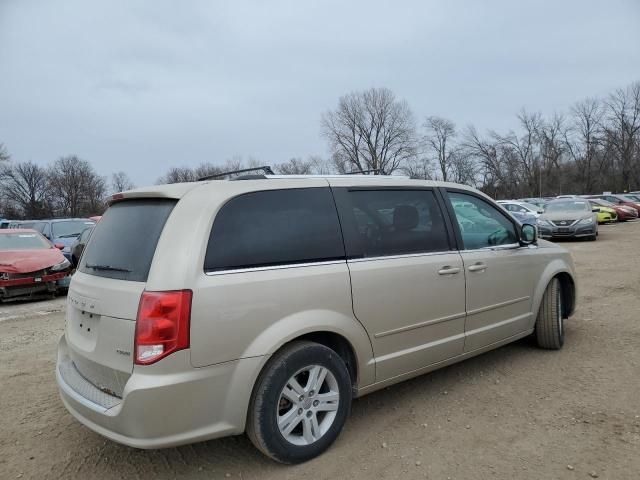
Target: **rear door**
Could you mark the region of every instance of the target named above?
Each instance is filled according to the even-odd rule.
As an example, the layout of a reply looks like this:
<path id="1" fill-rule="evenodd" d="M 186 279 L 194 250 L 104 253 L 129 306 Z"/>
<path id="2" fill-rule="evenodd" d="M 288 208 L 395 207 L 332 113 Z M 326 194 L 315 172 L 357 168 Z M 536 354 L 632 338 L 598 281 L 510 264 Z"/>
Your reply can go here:
<path id="1" fill-rule="evenodd" d="M 465 284 L 462 260 L 451 244 L 451 233 L 445 220 L 437 192 L 429 188 L 354 188 L 333 188 L 339 211 L 351 279 L 354 314 L 365 327 L 372 339 L 376 363 L 376 381 L 382 381 L 439 362 L 462 353 L 464 344 Z"/>
<path id="2" fill-rule="evenodd" d="M 133 368 L 133 348 L 135 324 L 140 297 L 144 289 L 156 246 L 166 221 L 175 204 L 175 200 L 159 199 L 140 199 L 119 202 L 110 207 L 95 228 L 72 280 L 68 294 L 65 334 L 71 358 L 76 368 L 84 378 L 106 391 L 120 397 Z"/>
<path id="3" fill-rule="evenodd" d="M 520 247 L 519 234 L 515 222 L 494 205 L 481 196 L 468 191 L 447 189 L 447 197 L 451 215 L 456 221 L 466 278 L 466 299 L 465 352 L 472 351 L 525 331 L 530 323 L 532 312 L 532 296 L 535 279 L 539 277 L 541 268 L 531 251 L 536 246 Z"/>

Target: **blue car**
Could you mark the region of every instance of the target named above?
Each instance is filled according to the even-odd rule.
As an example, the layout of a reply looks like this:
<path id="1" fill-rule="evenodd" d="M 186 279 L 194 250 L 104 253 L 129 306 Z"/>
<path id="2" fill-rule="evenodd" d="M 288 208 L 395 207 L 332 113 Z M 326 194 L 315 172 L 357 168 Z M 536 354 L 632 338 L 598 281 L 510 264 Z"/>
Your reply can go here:
<path id="1" fill-rule="evenodd" d="M 68 219 L 57 219 L 35 220 L 25 221 L 21 222 L 21 228 L 30 228 L 38 231 L 44 235 L 49 241 L 55 245 L 63 245 L 62 254 L 71 262 L 71 246 L 80 235 L 83 230 L 91 226 L 95 225 L 95 222 L 89 219 L 81 218 L 70 218 Z"/>

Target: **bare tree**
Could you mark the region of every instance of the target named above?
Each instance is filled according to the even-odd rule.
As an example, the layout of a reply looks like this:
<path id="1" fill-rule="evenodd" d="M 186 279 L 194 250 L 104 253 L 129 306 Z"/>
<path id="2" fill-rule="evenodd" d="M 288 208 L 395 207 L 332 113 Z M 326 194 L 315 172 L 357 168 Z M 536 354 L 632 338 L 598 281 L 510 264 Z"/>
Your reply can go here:
<path id="1" fill-rule="evenodd" d="M 436 162 L 440 172 L 442 181 L 448 181 L 451 174 L 455 166 L 455 158 L 459 153 L 459 147 L 454 143 L 457 135 L 455 124 L 451 121 L 441 117 L 431 116 L 426 118 L 425 122 L 423 126 L 426 132 L 423 138 L 428 155 L 432 156 Z"/>
<path id="2" fill-rule="evenodd" d="M 401 168 L 402 172 L 413 179 L 426 179 L 430 180 L 433 179 L 433 162 L 429 157 L 423 154 L 418 154 L 414 157 L 407 160 Z"/>
<path id="3" fill-rule="evenodd" d="M 525 183 L 528 194 L 542 195 L 541 175 L 543 166 L 539 150 L 538 136 L 543 124 L 542 118 L 539 113 L 530 114 L 523 109 L 517 116 L 523 133 L 519 135 L 512 130 L 504 136 L 492 131 L 491 135 L 501 147 L 502 152 L 508 164 L 510 176 L 520 179 Z"/>
<path id="4" fill-rule="evenodd" d="M 99 176 L 88 162 L 79 158 L 75 154 L 57 160 L 49 169 L 49 185 L 57 215 L 74 217 L 86 215 L 93 215 L 101 213 L 104 208 L 104 200 L 106 193 L 106 183 L 104 178 Z"/>
<path id="5" fill-rule="evenodd" d="M 194 171 L 194 175 L 196 179 L 204 178 L 209 176 L 216 175 L 222 173 L 224 169 L 222 167 L 214 165 L 210 163 L 203 163 L 196 167 Z"/>
<path id="6" fill-rule="evenodd" d="M 329 142 L 331 153 L 337 169 L 342 172 L 376 170 L 376 173 L 389 174 L 395 171 L 409 160 L 415 157 L 417 152 L 415 125 L 413 115 L 407 103 L 397 99 L 388 88 L 372 89 L 362 92 L 352 93 L 340 98 L 338 108 L 323 115 L 322 120 L 322 132 Z"/>
<path id="7" fill-rule="evenodd" d="M 9 160 L 10 158 L 10 156 L 4 144 L 2 143 L 0 143 L 0 162 L 4 162 Z"/>
<path id="8" fill-rule="evenodd" d="M 111 184 L 111 188 L 113 192 L 120 192 L 133 189 L 135 186 L 126 173 L 122 171 L 120 171 L 112 174 Z"/>
<path id="9" fill-rule="evenodd" d="M 313 168 L 314 166 L 312 160 L 306 160 L 306 161 L 301 158 L 297 158 L 293 157 L 287 162 L 281 164 L 275 165 L 275 172 L 286 175 L 307 175 L 313 173 Z"/>
<path id="10" fill-rule="evenodd" d="M 335 165 L 330 159 L 316 155 L 310 155 L 309 160 L 312 166 L 312 170 L 315 174 L 322 175 L 328 175 L 336 173 Z"/>
<path id="11" fill-rule="evenodd" d="M 31 162 L 25 162 L 11 165 L 4 170 L 2 177 L 2 191 L 4 198 L 7 203 L 15 205 L 23 217 L 35 219 L 50 215 L 51 211 L 48 196 L 48 183 L 47 170 Z"/>
<path id="12" fill-rule="evenodd" d="M 637 82 L 624 89 L 619 89 L 609 96 L 606 102 L 607 109 L 608 125 L 606 129 L 607 135 L 607 140 L 613 147 L 619 173 L 619 179 L 617 183 L 617 189 L 626 190 L 630 188 L 633 173 L 637 183 L 640 179 L 640 175 L 633 168 L 633 160 L 640 137 L 640 82 Z"/>
<path id="13" fill-rule="evenodd" d="M 192 182 L 198 179 L 194 170 L 188 167 L 171 167 L 168 172 L 157 180 L 156 184 L 168 184 L 188 182 Z"/>
<path id="14" fill-rule="evenodd" d="M 538 167 L 538 176 L 539 186 L 538 193 L 541 197 L 543 191 L 549 193 L 550 191 L 563 192 L 565 180 L 564 176 L 555 174 L 560 170 L 562 161 L 565 156 L 566 150 L 566 144 L 564 140 L 566 128 L 564 116 L 559 114 L 555 114 L 548 120 L 543 120 L 536 131 L 540 159 Z"/>
<path id="15" fill-rule="evenodd" d="M 596 177 L 600 174 L 602 163 L 598 164 L 597 159 L 604 157 L 597 154 L 603 143 L 603 129 L 602 122 L 604 115 L 604 110 L 601 102 L 594 98 L 589 98 L 575 104 L 570 110 L 572 125 L 564 133 L 564 140 L 567 153 L 577 166 L 577 174 L 582 192 L 593 192 Z"/>

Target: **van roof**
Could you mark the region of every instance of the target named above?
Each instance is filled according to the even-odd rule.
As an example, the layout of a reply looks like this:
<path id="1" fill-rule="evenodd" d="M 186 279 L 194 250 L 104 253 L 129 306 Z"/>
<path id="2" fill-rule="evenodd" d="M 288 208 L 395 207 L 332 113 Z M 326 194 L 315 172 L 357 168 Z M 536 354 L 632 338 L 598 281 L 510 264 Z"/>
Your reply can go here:
<path id="1" fill-rule="evenodd" d="M 328 186 L 420 186 L 456 188 L 474 190 L 473 188 L 465 185 L 447 182 L 428 180 L 412 179 L 406 176 L 388 175 L 265 175 L 258 178 L 254 177 L 243 179 L 204 180 L 200 181 L 148 186 L 117 193 L 111 196 L 111 202 L 132 198 L 157 198 L 180 199 L 191 191 L 197 188 L 227 189 L 237 191 L 240 183 L 248 191 L 260 190 L 264 186 L 264 182 L 269 182 L 270 189 L 274 187 L 272 182 L 276 182 L 284 188 L 317 187 L 324 180 Z"/>

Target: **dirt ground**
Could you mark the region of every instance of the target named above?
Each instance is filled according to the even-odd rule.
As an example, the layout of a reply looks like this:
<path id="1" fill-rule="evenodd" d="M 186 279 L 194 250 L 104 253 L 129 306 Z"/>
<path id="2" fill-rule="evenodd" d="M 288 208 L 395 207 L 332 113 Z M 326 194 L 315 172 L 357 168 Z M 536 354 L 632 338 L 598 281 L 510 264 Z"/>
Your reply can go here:
<path id="1" fill-rule="evenodd" d="M 541 351 L 525 340 L 354 401 L 352 416 L 335 445 L 318 459 L 294 467 L 278 465 L 259 454 L 244 436 L 216 440 L 173 449 L 142 451 L 114 444 L 82 426 L 67 413 L 58 397 L 54 377 L 55 347 L 64 325 L 64 299 L 0 307 L 0 478 L 77 479 L 163 478 L 322 479 L 348 478 L 352 480 L 373 478 L 494 479 L 640 479 L 640 256 L 638 252 L 640 222 L 601 227 L 598 242 L 565 242 L 576 260 L 580 286 L 577 312 L 568 323 L 565 348 L 558 352 Z"/>

